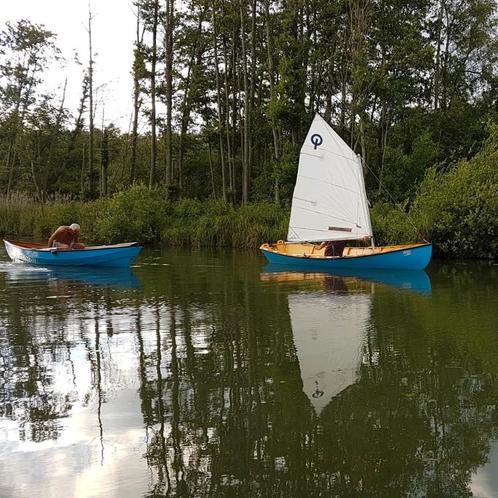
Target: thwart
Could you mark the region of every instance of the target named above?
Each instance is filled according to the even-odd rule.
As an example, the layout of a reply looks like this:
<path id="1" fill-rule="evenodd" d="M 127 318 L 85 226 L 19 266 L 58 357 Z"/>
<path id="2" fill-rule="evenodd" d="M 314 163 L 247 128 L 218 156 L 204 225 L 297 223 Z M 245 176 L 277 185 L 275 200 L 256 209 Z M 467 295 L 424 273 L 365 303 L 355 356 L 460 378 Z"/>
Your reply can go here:
<path id="1" fill-rule="evenodd" d="M 432 253 L 432 245 L 428 242 L 391 246 L 374 246 L 373 236 L 361 162 L 359 158 L 329 125 L 317 113 L 301 149 L 297 179 L 293 196 L 287 241 L 280 241 L 276 243 L 264 243 L 260 248 L 267 259 L 272 263 L 325 269 L 344 268 L 352 269 L 357 268 L 398 269 L 421 270 L 429 264 Z M 328 241 L 355 241 L 369 239 L 372 243 L 370 247 L 346 247 L 341 256 L 326 256 L 325 249 L 314 243 Z"/>

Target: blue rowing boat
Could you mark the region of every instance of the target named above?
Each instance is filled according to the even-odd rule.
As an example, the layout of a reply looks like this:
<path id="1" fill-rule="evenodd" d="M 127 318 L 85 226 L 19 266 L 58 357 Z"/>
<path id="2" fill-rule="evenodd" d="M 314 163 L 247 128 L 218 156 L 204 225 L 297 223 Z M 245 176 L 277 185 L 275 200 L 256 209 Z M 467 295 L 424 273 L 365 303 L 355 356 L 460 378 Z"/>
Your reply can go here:
<path id="1" fill-rule="evenodd" d="M 18 242 L 12 242 L 4 239 L 5 248 L 9 256 L 13 261 L 45 266 L 69 266 L 73 267 L 80 266 L 123 267 L 129 267 L 135 258 L 139 255 L 143 248 L 136 242 L 99 246 L 90 246 L 83 249 L 71 249 L 49 248 L 45 247 L 41 244 Z"/>
<path id="2" fill-rule="evenodd" d="M 368 269 L 407 270 L 422 270 L 428 266 L 432 255 L 432 246 L 429 242 L 390 246 L 375 246 L 361 160 L 331 127 L 317 114 L 314 119 L 300 153 L 298 172 L 292 202 L 287 241 L 261 244 L 260 249 L 270 263 L 303 268 L 318 269 L 332 272 L 337 269 L 353 270 Z M 366 247 L 358 241 L 369 241 L 371 246 Z M 344 245 L 353 242 L 349 247 Z"/>

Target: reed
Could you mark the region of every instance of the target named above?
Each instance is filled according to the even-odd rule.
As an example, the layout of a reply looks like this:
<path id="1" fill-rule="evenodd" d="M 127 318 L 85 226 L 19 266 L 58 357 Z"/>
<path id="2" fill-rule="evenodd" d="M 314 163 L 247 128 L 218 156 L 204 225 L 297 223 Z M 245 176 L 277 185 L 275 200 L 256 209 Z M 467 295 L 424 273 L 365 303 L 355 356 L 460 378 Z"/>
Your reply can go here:
<path id="1" fill-rule="evenodd" d="M 45 240 L 57 226 L 77 222 L 82 226 L 82 238 L 89 243 L 112 243 L 135 240 L 144 243 L 159 243 L 178 246 L 256 248 L 264 241 L 274 241 L 286 238 L 289 208 L 261 202 L 239 207 L 214 199 L 204 201 L 188 199 L 172 202 L 167 200 L 167 191 L 162 188 L 150 189 L 143 185 L 136 185 L 130 189 L 116 193 L 111 197 L 89 202 L 81 202 L 62 197 L 41 204 L 27 194 L 17 193 L 8 198 L 0 195 L 0 236 L 13 239 L 27 238 Z M 448 173 L 440 173 L 431 169 L 420 186 L 412 207 L 378 204 L 372 210 L 372 223 L 377 245 L 414 242 L 425 238 L 433 242 L 438 255 L 469 258 L 496 258 L 498 254 L 498 171 L 495 166 L 498 161 L 498 126 L 483 150 L 469 161 L 463 161 Z"/>
<path id="2" fill-rule="evenodd" d="M 172 203 L 166 200 L 166 191 L 160 188 L 150 189 L 140 184 L 126 191 L 120 192 L 109 198 L 88 202 L 79 202 L 68 199 L 54 200 L 41 204 L 31 197 L 21 194 L 0 198 L 0 237 L 11 238 L 47 239 L 56 226 L 78 222 L 82 227 L 82 238 L 89 243 L 113 243 L 128 240 L 135 240 L 145 243 L 161 243 L 179 246 L 237 247 L 244 248 L 258 247 L 261 242 L 285 238 L 289 210 L 270 203 L 259 203 L 237 208 L 218 200 L 202 201 L 187 199 Z"/>

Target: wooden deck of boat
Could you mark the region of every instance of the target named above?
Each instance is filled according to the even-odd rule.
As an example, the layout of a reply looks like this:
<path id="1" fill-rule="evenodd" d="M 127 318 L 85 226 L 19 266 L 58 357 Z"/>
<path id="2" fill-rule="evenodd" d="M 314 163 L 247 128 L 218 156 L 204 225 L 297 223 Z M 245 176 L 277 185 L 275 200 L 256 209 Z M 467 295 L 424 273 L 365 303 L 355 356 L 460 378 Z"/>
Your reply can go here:
<path id="1" fill-rule="evenodd" d="M 273 244 L 262 244 L 261 249 L 291 256 L 311 258 L 330 258 L 325 255 L 325 248 L 319 249 L 320 244 L 306 243 L 292 243 L 280 241 Z M 411 249 L 425 245 L 425 243 L 412 244 L 396 245 L 372 247 L 355 247 L 349 246 L 345 247 L 342 257 L 350 257 L 365 256 L 403 250 Z M 332 259 L 337 257 L 329 256 Z"/>

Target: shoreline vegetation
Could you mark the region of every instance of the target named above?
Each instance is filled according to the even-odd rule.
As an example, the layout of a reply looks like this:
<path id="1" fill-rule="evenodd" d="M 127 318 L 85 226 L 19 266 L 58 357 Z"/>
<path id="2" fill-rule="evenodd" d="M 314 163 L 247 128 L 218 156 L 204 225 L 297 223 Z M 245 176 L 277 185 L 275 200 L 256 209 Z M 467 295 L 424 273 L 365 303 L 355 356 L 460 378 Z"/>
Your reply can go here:
<path id="1" fill-rule="evenodd" d="M 23 18 L 0 25 L 0 193 L 0 236 L 46 238 L 59 224 L 81 223 L 85 242 L 108 243 L 127 240 L 174 245 L 256 247 L 263 241 L 285 239 L 300 149 L 314 115 L 318 112 L 362 159 L 366 190 L 372 205 L 372 218 L 376 245 L 428 240 L 434 243 L 436 256 L 463 258 L 497 258 L 498 248 L 498 10 L 495 0 L 377 2 L 320 0 L 287 2 L 255 1 L 249 2 L 153 0 L 122 3 L 119 8 L 134 12 L 132 66 L 119 68 L 134 86 L 128 102 L 119 102 L 119 117 L 112 123 L 112 104 L 99 52 L 92 34 L 101 28 L 90 8 L 85 20 L 88 51 L 72 58 L 81 71 L 81 81 L 64 80 L 70 57 L 51 28 Z M 60 84 L 46 88 L 47 73 L 60 72 Z M 80 95 L 78 106 L 69 106 L 70 95 Z"/>
<path id="2" fill-rule="evenodd" d="M 134 240 L 144 243 L 178 246 L 256 248 L 264 241 L 285 240 L 289 215 L 289 207 L 267 202 L 252 203 L 238 208 L 219 199 L 197 200 L 189 199 L 167 201 L 168 191 L 162 187 L 150 188 L 142 184 L 137 185 L 108 197 L 86 202 L 61 199 L 40 203 L 28 195 L 19 193 L 0 199 L 0 235 L 5 238 L 22 237 L 47 238 L 58 225 L 77 222 L 83 227 L 83 239 L 89 243 L 114 243 Z M 427 171 L 411 205 L 377 203 L 371 211 L 374 234 L 378 245 L 407 243 L 427 239 L 434 244 L 436 255 L 445 257 L 485 259 L 497 258 L 498 252 L 498 133 L 498 126 L 489 126 L 490 134 L 481 151 L 468 161 L 462 161 L 448 172 L 439 172 L 434 168 Z"/>

